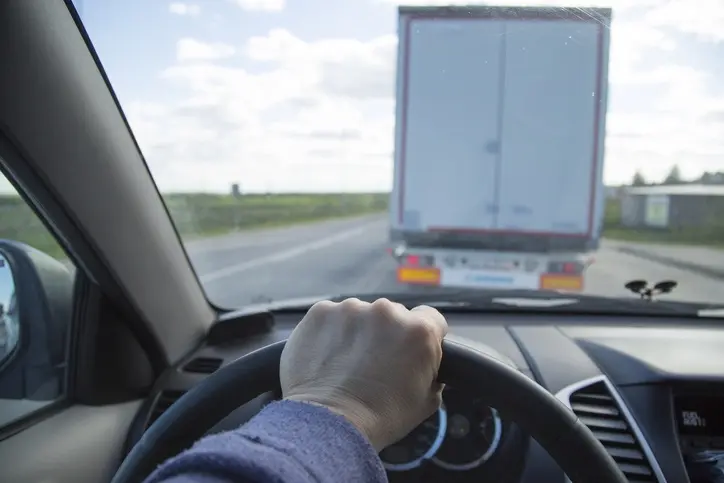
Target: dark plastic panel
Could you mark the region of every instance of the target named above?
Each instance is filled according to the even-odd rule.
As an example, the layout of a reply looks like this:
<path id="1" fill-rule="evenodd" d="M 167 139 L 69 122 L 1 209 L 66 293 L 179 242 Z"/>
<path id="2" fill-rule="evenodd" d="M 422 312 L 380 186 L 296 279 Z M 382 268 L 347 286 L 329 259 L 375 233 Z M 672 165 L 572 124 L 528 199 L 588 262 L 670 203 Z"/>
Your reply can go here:
<path id="1" fill-rule="evenodd" d="M 618 388 L 647 439 L 668 481 L 687 481 L 675 433 L 671 396 L 671 383 L 696 380 L 713 381 L 724 380 L 724 359 L 718 355 L 724 343 L 724 333 L 708 320 L 693 328 L 691 320 L 662 319 L 640 317 L 628 319 L 598 316 L 499 314 L 477 315 L 451 312 L 446 314 L 452 338 L 467 340 L 471 346 L 487 346 L 511 361 L 527 376 L 535 379 L 553 394 L 567 386 L 603 374 L 607 375 Z M 301 313 L 277 314 L 274 329 L 270 332 L 250 337 L 241 342 L 204 345 L 181 362 L 179 367 L 195 357 L 219 357 L 226 364 L 251 351 L 287 337 L 301 317 Z M 564 474 L 543 448 L 534 441 L 530 441 L 520 481 L 524 483 L 541 481 L 564 482 Z M 167 372 L 157 384 L 156 391 L 163 389 L 185 390 L 204 379 L 205 375 L 188 373 L 176 368 Z M 214 430 L 232 427 L 247 419 L 262 406 L 258 401 L 233 413 Z M 143 421 L 149 408 L 148 404 L 136 420 Z M 456 475 L 455 481 L 466 482 L 466 478 Z"/>

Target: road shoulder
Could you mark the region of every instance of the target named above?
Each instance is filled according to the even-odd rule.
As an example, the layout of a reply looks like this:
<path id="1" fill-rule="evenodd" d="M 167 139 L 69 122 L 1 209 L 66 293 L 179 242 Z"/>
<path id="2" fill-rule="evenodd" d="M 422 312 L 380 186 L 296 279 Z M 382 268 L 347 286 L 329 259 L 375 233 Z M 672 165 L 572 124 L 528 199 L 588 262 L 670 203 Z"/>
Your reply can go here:
<path id="1" fill-rule="evenodd" d="M 633 243 L 614 240 L 604 240 L 605 244 L 610 248 L 620 252 L 636 256 L 651 261 L 715 278 L 724 280 L 724 250 L 692 246 Z"/>

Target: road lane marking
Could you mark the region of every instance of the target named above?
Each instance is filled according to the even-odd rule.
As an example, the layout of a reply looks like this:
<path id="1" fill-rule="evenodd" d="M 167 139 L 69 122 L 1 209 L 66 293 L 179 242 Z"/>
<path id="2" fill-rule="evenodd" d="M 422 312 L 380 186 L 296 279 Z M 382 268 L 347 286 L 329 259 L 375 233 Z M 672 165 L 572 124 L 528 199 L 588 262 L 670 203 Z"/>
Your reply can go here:
<path id="1" fill-rule="evenodd" d="M 184 242 L 184 247 L 191 257 L 202 255 L 208 252 L 212 252 L 222 249 L 232 249 L 265 245 L 286 240 L 291 236 L 305 236 L 310 232 L 317 230 L 331 228 L 329 231 L 333 232 L 337 229 L 353 226 L 360 222 L 371 220 L 382 221 L 384 217 L 380 214 L 333 219 L 286 226 L 259 228 L 235 231 L 222 235 L 192 239 Z"/>
<path id="2" fill-rule="evenodd" d="M 209 283 L 229 276 L 238 274 L 259 267 L 288 260 L 305 254 L 312 251 L 321 249 L 354 237 L 362 235 L 368 230 L 374 226 L 382 224 L 377 220 L 376 222 L 370 223 L 323 238 L 310 243 L 298 246 L 294 248 L 269 255 L 250 260 L 241 264 L 233 265 L 201 275 L 199 278 L 202 283 Z"/>

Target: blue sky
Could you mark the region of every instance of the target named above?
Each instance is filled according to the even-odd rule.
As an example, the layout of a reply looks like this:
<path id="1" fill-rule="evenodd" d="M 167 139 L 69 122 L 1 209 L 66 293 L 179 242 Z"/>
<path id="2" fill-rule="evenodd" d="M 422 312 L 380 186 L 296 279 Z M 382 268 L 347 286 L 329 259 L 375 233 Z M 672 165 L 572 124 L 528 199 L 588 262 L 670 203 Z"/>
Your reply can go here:
<path id="1" fill-rule="evenodd" d="M 239 46 L 250 37 L 266 35 L 270 30 L 282 26 L 307 41 L 348 37 L 368 40 L 393 32 L 396 27 L 395 9 L 388 4 L 369 1 L 352 1 L 308 0 L 291 2 L 281 11 L 263 12 L 251 12 L 238 7 L 232 0 L 205 0 L 198 2 L 168 2 L 161 0 L 76 0 L 85 25 L 118 93 L 128 99 L 156 99 L 160 96 L 173 101 L 174 97 L 167 94 L 165 86 L 155 80 L 162 69 L 175 63 L 178 39 L 193 38 L 205 42 L 217 42 Z M 198 15 L 174 15 L 169 11 L 172 4 L 204 7 Z M 239 58 L 225 63 L 235 64 L 252 72 L 262 72 L 265 66 Z"/>
<path id="2" fill-rule="evenodd" d="M 180 2 L 157 0 L 76 0 L 84 23 L 115 88 L 159 186 L 165 191 L 192 190 L 228 191 L 230 183 L 240 182 L 245 190 L 385 190 L 391 187 L 396 26 L 395 0 L 203 0 Z M 695 176 L 704 170 L 724 170 L 724 33 L 724 2 L 717 0 L 612 0 L 603 4 L 613 7 L 609 114 L 604 178 L 610 183 L 627 182 L 637 169 L 652 179 L 661 179 L 676 162 L 686 176 Z"/>

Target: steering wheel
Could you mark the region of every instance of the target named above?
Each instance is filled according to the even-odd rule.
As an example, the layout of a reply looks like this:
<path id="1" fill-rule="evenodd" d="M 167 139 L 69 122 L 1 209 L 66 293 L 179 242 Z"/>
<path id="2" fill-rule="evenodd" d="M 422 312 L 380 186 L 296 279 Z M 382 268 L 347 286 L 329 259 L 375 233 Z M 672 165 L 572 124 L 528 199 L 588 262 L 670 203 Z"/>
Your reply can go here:
<path id="1" fill-rule="evenodd" d="M 488 405 L 497 409 L 508 419 L 514 421 L 543 446 L 571 480 L 592 483 L 626 483 L 627 480 L 612 458 L 587 427 L 566 407 L 547 391 L 511 366 L 459 342 L 444 340 L 442 345 L 443 355 L 439 376 L 440 382 L 468 390 Z M 255 351 L 218 370 L 189 391 L 168 409 L 145 433 L 127 456 L 114 477 L 111 483 L 134 483 L 142 481 L 164 460 L 190 446 L 226 415 L 263 393 L 278 389 L 280 357 L 286 341 L 279 341 Z"/>

